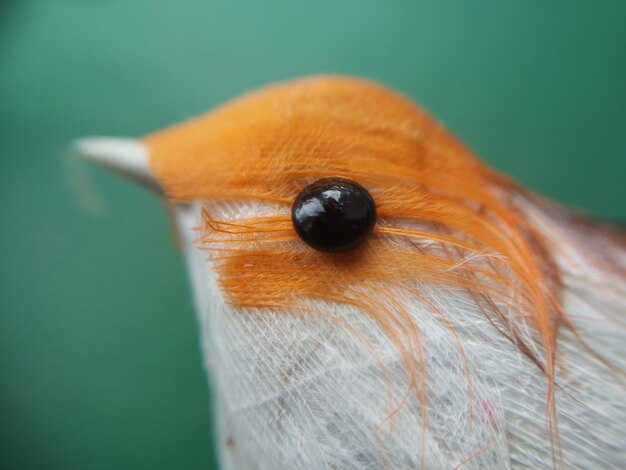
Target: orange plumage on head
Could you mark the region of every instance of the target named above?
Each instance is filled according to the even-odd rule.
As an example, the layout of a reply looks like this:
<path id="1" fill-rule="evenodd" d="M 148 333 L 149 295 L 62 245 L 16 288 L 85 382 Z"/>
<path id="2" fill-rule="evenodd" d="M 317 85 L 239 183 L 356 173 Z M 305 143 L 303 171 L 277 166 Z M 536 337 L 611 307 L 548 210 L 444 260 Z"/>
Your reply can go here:
<path id="1" fill-rule="evenodd" d="M 223 224 L 204 212 L 207 232 L 200 241 L 209 242 L 228 239 L 232 258 L 222 252 L 219 270 L 228 301 L 240 307 L 282 307 L 290 309 L 301 299 L 310 296 L 335 301 L 353 302 L 346 293 L 364 283 L 378 283 L 379 290 L 389 281 L 397 285 L 419 279 L 459 286 L 477 295 L 487 295 L 512 305 L 521 299 L 520 312 L 532 312 L 525 317 L 544 339 L 545 357 L 531 357 L 553 379 L 555 333 L 563 313 L 558 302 L 558 273 L 544 247 L 542 236 L 530 227 L 511 193 L 516 184 L 485 166 L 420 108 L 405 98 L 369 81 L 332 76 L 311 78 L 272 86 L 235 100 L 209 114 L 145 138 L 156 177 L 172 201 L 263 201 L 277 206 L 267 214 Z M 379 220 L 371 241 L 357 253 L 321 255 L 299 242 L 292 229 L 289 209 L 300 189 L 321 177 L 349 177 L 368 187 L 376 202 Z M 493 255 L 489 268 L 468 262 L 456 270 L 451 269 L 470 255 Z M 528 354 L 532 354 L 513 330 L 505 331 Z M 419 241 L 437 241 L 435 249 L 419 249 Z M 340 278 L 328 283 L 339 264 L 343 272 Z M 243 265 L 255 260 L 254 269 L 243 270 Z"/>

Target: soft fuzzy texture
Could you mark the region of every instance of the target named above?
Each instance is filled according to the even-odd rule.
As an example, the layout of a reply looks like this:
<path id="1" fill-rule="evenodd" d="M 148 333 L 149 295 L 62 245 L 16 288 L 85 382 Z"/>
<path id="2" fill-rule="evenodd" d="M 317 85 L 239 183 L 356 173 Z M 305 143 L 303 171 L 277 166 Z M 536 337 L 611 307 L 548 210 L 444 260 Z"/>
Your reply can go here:
<path id="1" fill-rule="evenodd" d="M 176 208 L 203 328 L 203 342 L 216 390 L 223 461 L 226 468 L 464 468 L 549 467 L 567 463 L 582 467 L 625 465 L 626 406 L 623 398 L 625 269 L 623 239 L 586 226 L 483 165 L 426 114 L 403 97 L 370 82 L 338 77 L 317 77 L 271 87 L 238 100 L 210 114 L 145 138 L 154 174 Z M 289 208 L 299 190 L 311 181 L 328 176 L 348 177 L 366 186 L 376 201 L 379 220 L 372 236 L 362 248 L 342 255 L 315 252 L 298 239 L 290 224 Z"/>

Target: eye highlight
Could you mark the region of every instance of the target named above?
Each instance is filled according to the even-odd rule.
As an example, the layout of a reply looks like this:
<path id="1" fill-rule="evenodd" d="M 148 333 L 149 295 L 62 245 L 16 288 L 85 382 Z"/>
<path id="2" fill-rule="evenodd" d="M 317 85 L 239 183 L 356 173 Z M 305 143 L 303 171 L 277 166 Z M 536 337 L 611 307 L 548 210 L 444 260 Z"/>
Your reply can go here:
<path id="1" fill-rule="evenodd" d="M 302 190 L 295 199 L 291 212 L 293 227 L 301 239 L 310 246 L 315 249 L 328 252 L 340 252 L 352 249 L 358 245 L 371 233 L 376 221 L 376 207 L 373 199 L 369 192 L 361 185 L 351 180 L 342 178 L 324 178 L 313 183 Z"/>

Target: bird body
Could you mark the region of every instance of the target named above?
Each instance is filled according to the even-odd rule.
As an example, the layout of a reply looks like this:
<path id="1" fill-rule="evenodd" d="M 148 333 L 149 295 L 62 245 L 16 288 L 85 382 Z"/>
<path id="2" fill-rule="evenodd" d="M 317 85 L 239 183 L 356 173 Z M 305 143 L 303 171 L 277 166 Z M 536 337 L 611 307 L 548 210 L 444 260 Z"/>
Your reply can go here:
<path id="1" fill-rule="evenodd" d="M 235 100 L 210 113 L 136 141 L 118 144 L 130 165 L 121 169 L 162 192 L 172 206 L 194 292 L 206 365 L 214 390 L 221 461 L 223 468 L 495 468 L 623 468 L 626 464 L 626 408 L 624 373 L 626 366 L 626 237 L 619 231 L 590 223 L 532 193 L 486 166 L 412 101 L 371 81 L 323 75 L 275 85 Z M 292 225 L 290 208 L 301 189 L 318 180 L 331 177 L 355 180 L 372 194 L 378 217 L 372 233 L 360 246 L 342 253 L 319 252 L 300 240 Z M 78 145 L 87 156 L 110 162 L 111 141 L 87 140 Z"/>

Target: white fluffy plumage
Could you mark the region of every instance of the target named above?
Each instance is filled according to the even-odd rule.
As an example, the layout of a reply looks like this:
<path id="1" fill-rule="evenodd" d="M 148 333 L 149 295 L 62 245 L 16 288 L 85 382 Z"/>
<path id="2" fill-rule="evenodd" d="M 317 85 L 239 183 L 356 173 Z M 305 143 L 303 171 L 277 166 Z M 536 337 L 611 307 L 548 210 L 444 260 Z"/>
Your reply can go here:
<path id="1" fill-rule="evenodd" d="M 368 339 L 367 347 L 358 333 L 328 319 L 295 312 L 290 315 L 270 311 L 242 312 L 230 307 L 224 300 L 207 257 L 195 242 L 201 207 L 194 205 L 175 208 L 194 292 L 201 328 L 206 366 L 214 388 L 221 462 L 224 469 L 403 468 L 454 469 L 550 468 L 563 464 L 567 468 L 623 468 L 626 463 L 626 404 L 623 377 L 591 354 L 571 331 L 561 328 L 559 340 L 559 371 L 555 383 L 561 455 L 552 447 L 547 415 L 545 375 L 488 321 L 464 291 L 432 285 L 420 286 L 447 315 L 455 333 L 425 306 L 401 298 L 421 331 L 424 349 L 428 426 L 421 425 L 421 405 L 411 397 L 389 418 L 406 391 L 407 375 L 396 347 L 376 322 L 352 307 L 324 305 L 323 310 L 350 325 Z M 595 264 L 579 247 L 589 241 L 565 218 L 524 201 L 528 216 L 559 248 L 555 253 L 566 288 L 564 303 L 570 317 L 585 343 L 615 368 L 626 369 L 625 306 L 626 284 L 623 278 L 594 268 Z M 626 251 L 608 238 L 595 239 L 606 255 L 626 266 Z M 261 210 L 255 206 L 228 206 L 228 218 Z M 472 386 L 468 391 L 468 371 Z"/>

